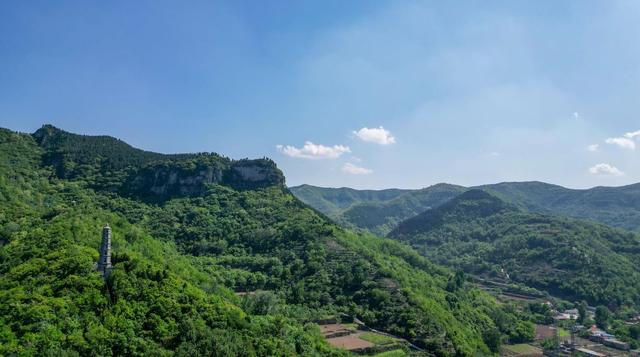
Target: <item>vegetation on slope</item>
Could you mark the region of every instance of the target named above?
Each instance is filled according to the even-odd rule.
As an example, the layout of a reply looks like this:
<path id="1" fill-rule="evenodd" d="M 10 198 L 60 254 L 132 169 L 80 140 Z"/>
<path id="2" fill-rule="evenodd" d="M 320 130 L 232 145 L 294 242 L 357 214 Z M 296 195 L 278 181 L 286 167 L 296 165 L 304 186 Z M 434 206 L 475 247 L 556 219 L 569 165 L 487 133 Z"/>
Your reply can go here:
<path id="1" fill-rule="evenodd" d="M 640 231 L 640 184 L 617 187 L 598 187 L 582 190 L 568 189 L 560 186 L 537 182 L 517 182 L 496 184 L 481 187 L 503 199 L 525 209 L 537 212 L 559 214 L 570 217 L 590 220 L 633 231 Z"/>
<path id="2" fill-rule="evenodd" d="M 303 202 L 318 210 L 329 217 L 333 218 L 338 217 L 341 212 L 356 204 L 364 202 L 373 203 L 387 202 L 411 190 L 396 189 L 378 190 L 359 190 L 348 188 L 324 188 L 304 184 L 302 185 L 288 188 L 294 195 Z"/>
<path id="3" fill-rule="evenodd" d="M 381 190 L 356 190 L 348 188 L 335 189 L 331 188 L 323 188 L 305 185 L 290 188 L 292 193 L 304 202 L 326 214 L 340 224 L 346 227 L 370 232 L 379 235 L 385 235 L 394 228 L 400 222 L 433 207 L 436 207 L 463 192 L 464 188 L 459 186 L 444 184 L 438 184 L 419 190 L 401 190 L 397 189 Z"/>
<path id="4" fill-rule="evenodd" d="M 424 211 L 438 206 L 448 201 L 462 192 L 465 189 L 459 186 L 444 184 L 438 184 L 429 187 L 404 194 L 393 200 L 382 203 L 365 203 L 355 204 L 343 212 L 338 218 L 338 222 L 343 222 L 348 226 L 353 226 L 358 227 L 379 235 L 385 235 L 389 232 L 405 219 L 412 217 Z"/>
<path id="5" fill-rule="evenodd" d="M 185 355 L 255 355 L 336 353 L 325 344 L 316 328 L 284 315 L 249 315 L 238 307 L 240 301 L 225 287 L 196 269 L 190 259 L 179 252 L 172 242 L 153 239 L 143 229 L 129 223 L 126 217 L 102 209 L 94 204 L 102 198 L 74 182 L 59 181 L 51 177 L 49 171 L 38 168 L 41 152 L 30 137 L 0 130 L 0 355 Z M 100 240 L 100 226 L 109 221 L 114 229 L 114 269 L 106 284 L 95 270 Z"/>
<path id="6" fill-rule="evenodd" d="M 43 165 L 52 167 L 59 178 L 86 182 L 88 187 L 100 190 L 108 190 L 131 196 L 158 201 L 185 195 L 199 196 L 205 192 L 207 184 L 219 184 L 241 189 L 261 188 L 276 185 L 284 185 L 284 177 L 281 171 L 277 169 L 274 162 L 268 159 L 234 161 L 214 153 L 180 154 L 163 154 L 145 151 L 134 148 L 120 140 L 109 136 L 92 136 L 73 134 L 46 124 L 32 135 L 44 151 L 42 158 Z"/>
<path id="7" fill-rule="evenodd" d="M 512 280 L 576 301 L 585 300 L 593 305 L 604 304 L 612 307 L 627 306 L 638 306 L 640 299 L 640 273 L 637 264 L 640 254 L 640 238 L 634 234 L 625 232 L 594 223 L 561 218 L 523 211 L 482 190 L 471 190 L 435 209 L 429 210 L 400 224 L 389 236 L 410 244 L 422 254 L 437 262 L 474 274 L 497 277 L 507 277 Z"/>
<path id="8" fill-rule="evenodd" d="M 358 317 L 371 326 L 402 336 L 440 356 L 496 352 L 502 335 L 511 336 L 518 321 L 513 314 L 503 311 L 491 297 L 466 285 L 447 270 L 434 265 L 403 244 L 382 238 L 352 234 L 341 230 L 293 197 L 277 179 L 270 185 L 252 186 L 253 176 L 240 174 L 204 185 L 199 194 L 158 192 L 155 200 L 152 192 L 124 192 L 125 182 L 154 164 L 174 169 L 170 161 L 137 162 L 109 151 L 128 150 L 128 145 L 100 151 L 91 138 L 64 134 L 64 145 L 49 142 L 40 147 L 32 137 L 0 129 L 0 354 L 109 355 L 117 354 L 192 355 L 321 355 L 341 353 L 328 347 L 310 321 L 323 316 L 344 312 Z M 114 270 L 105 284 L 94 269 L 100 238 L 100 226 L 109 221 L 114 233 Z M 61 174 L 57 162 L 47 161 L 54 152 L 74 174 Z M 174 161 L 175 165 L 189 165 L 190 156 Z M 68 152 L 83 147 L 79 158 Z M 241 298 L 232 292 L 255 292 Z M 217 160 L 218 156 L 210 154 L 201 156 Z M 107 177 L 111 185 L 101 185 Z M 86 158 L 101 153 L 92 161 Z M 116 167 L 109 163 L 123 161 Z"/>
<path id="9" fill-rule="evenodd" d="M 557 214 L 574 218 L 590 220 L 633 231 L 640 231 L 640 184 L 618 187 L 599 187 L 583 190 L 575 190 L 540 182 L 509 182 L 474 187 L 490 192 L 504 200 L 526 210 L 540 213 Z M 340 189 L 322 188 L 305 185 L 292 189 L 293 193 L 306 203 L 323 212 L 343 226 L 365 230 L 382 235 L 386 234 L 404 220 L 412 217 L 430 208 L 434 208 L 468 189 L 459 186 L 441 184 L 419 190 L 403 190 L 401 195 L 389 200 L 376 196 L 376 192 L 381 194 L 390 190 L 374 191 L 362 191 L 345 188 Z M 351 199 L 339 204 L 340 192 L 348 192 Z M 366 196 L 359 196 L 359 192 L 366 192 Z M 331 207 L 328 212 L 326 207 Z"/>

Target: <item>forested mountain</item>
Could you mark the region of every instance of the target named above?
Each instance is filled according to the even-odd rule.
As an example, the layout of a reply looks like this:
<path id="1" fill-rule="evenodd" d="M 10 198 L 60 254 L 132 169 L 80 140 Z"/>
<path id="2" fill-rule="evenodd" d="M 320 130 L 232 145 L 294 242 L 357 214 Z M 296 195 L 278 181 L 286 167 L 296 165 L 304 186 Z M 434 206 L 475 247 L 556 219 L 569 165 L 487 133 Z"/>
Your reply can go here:
<path id="1" fill-rule="evenodd" d="M 366 230 L 378 235 L 385 235 L 403 220 L 416 215 L 432 207 L 436 207 L 463 192 L 464 188 L 460 186 L 444 184 L 438 184 L 419 190 L 408 190 L 392 191 L 388 190 L 374 191 L 361 191 L 350 189 L 332 189 L 315 187 L 306 185 L 291 188 L 292 192 L 304 202 L 323 212 L 323 207 L 333 204 L 338 206 L 329 216 L 339 223 L 346 227 Z M 336 203 L 337 190 L 350 193 L 350 197 L 355 198 L 338 205 Z M 388 192 L 398 193 L 392 198 Z M 366 192 L 366 195 L 360 195 L 359 192 Z M 318 206 L 318 202 L 322 202 L 322 206 Z"/>
<path id="2" fill-rule="evenodd" d="M 355 204 L 364 202 L 373 203 L 380 203 L 389 201 L 412 190 L 395 189 L 379 190 L 359 190 L 348 188 L 324 188 L 304 184 L 299 186 L 291 187 L 290 191 L 303 202 L 315 208 L 329 217 L 336 217 L 344 210 Z"/>
<path id="3" fill-rule="evenodd" d="M 562 215 L 575 218 L 590 220 L 633 231 L 640 231 L 640 184 L 618 187 L 598 187 L 581 190 L 570 189 L 540 182 L 508 182 L 474 187 L 490 192 L 504 200 L 529 211 Z M 402 194 L 391 200 L 380 200 L 374 193 L 384 191 L 368 191 L 367 197 L 375 197 L 350 201 L 349 205 L 328 215 L 337 222 L 347 227 L 364 229 L 379 234 L 386 234 L 400 222 L 426 210 L 447 201 L 468 188 L 444 184 L 439 184 L 419 190 L 404 190 Z M 335 189 L 305 186 L 304 195 L 300 193 L 299 187 L 290 188 L 292 192 L 304 202 L 322 211 L 317 202 L 322 201 L 324 206 L 334 204 Z M 352 197 L 359 197 L 351 188 L 342 190 L 351 190 Z M 434 191 L 438 192 L 434 199 L 432 195 Z M 309 199 L 309 197 L 320 197 L 320 199 Z"/>
<path id="4" fill-rule="evenodd" d="M 404 221 L 390 233 L 389 237 L 409 243 L 423 255 L 437 262 L 476 275 L 492 278 L 500 278 L 525 284 L 574 301 L 585 300 L 592 304 L 604 304 L 613 307 L 640 305 L 640 240 L 638 235 L 595 223 L 524 211 L 482 190 L 473 189 L 436 208 Z"/>
<path id="5" fill-rule="evenodd" d="M 46 126 L 31 135 L 0 129 L 0 355 L 327 355 L 344 353 L 329 347 L 311 320 L 343 313 L 358 317 L 368 325 L 406 338 L 435 355 L 487 355 L 498 350 L 496 336 L 516 338 L 523 325 L 514 314 L 503 309 L 490 296 L 457 279 L 452 285 L 453 273 L 425 259 L 405 245 L 385 238 L 359 235 L 342 230 L 292 196 L 284 186 L 284 176 L 269 159 L 233 161 L 215 154 L 165 155 L 140 151 L 114 138 L 81 136 Z M 113 231 L 113 270 L 105 282 L 96 270 L 101 226 L 109 222 Z"/>
<path id="6" fill-rule="evenodd" d="M 560 214 L 570 217 L 592 220 L 616 227 L 640 232 L 640 184 L 636 184 L 619 187 L 597 187 L 582 190 L 568 189 L 560 186 L 537 182 L 510 182 L 477 187 L 493 193 L 505 200 L 532 211 Z"/>

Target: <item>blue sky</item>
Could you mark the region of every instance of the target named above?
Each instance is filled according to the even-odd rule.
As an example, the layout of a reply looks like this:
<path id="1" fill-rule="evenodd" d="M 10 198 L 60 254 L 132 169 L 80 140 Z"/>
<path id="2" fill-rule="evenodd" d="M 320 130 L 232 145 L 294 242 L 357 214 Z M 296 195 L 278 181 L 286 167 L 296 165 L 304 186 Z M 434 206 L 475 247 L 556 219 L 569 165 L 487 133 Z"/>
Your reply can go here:
<path id="1" fill-rule="evenodd" d="M 30 133 L 46 122 L 79 133 L 113 135 L 143 149 L 165 152 L 215 151 L 234 158 L 269 156 L 284 170 L 289 185 L 305 183 L 326 186 L 348 186 L 360 188 L 422 187 L 441 182 L 471 185 L 504 181 L 539 180 L 577 188 L 601 185 L 622 185 L 640 181 L 640 107 L 640 2 L 634 1 L 289 1 L 54 1 L 6 1 L 0 3 L 0 126 Z"/>

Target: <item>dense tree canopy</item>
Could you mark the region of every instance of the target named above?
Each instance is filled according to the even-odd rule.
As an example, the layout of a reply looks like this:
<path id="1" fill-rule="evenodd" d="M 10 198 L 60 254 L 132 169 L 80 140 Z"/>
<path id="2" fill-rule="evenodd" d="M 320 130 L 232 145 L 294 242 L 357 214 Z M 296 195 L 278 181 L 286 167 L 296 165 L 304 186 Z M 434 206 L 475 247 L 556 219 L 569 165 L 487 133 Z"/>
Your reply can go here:
<path id="1" fill-rule="evenodd" d="M 599 187 L 583 190 L 575 190 L 540 182 L 507 182 L 468 188 L 447 184 L 439 184 L 416 190 L 398 190 L 390 189 L 377 191 L 367 190 L 356 190 L 348 188 L 324 188 L 305 185 L 291 188 L 292 192 L 304 202 L 326 214 L 338 223 L 350 228 L 356 228 L 383 235 L 395 228 L 399 223 L 431 208 L 437 207 L 469 189 L 483 189 L 520 208 L 532 212 L 553 214 L 599 222 L 612 226 L 634 231 L 640 231 L 640 183 L 621 187 Z"/>
<path id="2" fill-rule="evenodd" d="M 614 307 L 627 306 L 638 306 L 640 302 L 640 271 L 637 263 L 640 257 L 640 240 L 637 235 L 594 223 L 562 218 L 523 211 L 481 190 L 470 190 L 441 206 L 405 221 L 390 233 L 390 237 L 409 243 L 424 255 L 438 262 L 474 274 L 489 277 L 497 277 L 525 284 L 574 301 L 585 300 L 593 305 L 602 304 Z"/>
<path id="3" fill-rule="evenodd" d="M 406 338 L 436 355 L 467 355 L 495 353 L 499 335 L 512 338 L 519 320 L 513 312 L 505 311 L 488 295 L 465 284 L 463 277 L 428 261 L 407 246 L 388 239 L 350 233 L 339 228 L 292 196 L 279 180 L 257 186 L 246 183 L 255 177 L 255 165 L 240 161 L 241 169 L 219 181 L 203 182 L 202 191 L 159 193 L 126 192 L 131 175 L 155 175 L 154 168 L 186 169 L 185 179 L 198 174 L 192 156 L 159 158 L 153 154 L 134 154 L 132 159 L 110 150 L 137 150 L 112 138 L 80 136 L 53 131 L 65 138 L 61 142 L 43 140 L 42 132 L 34 137 L 0 129 L 0 354 L 109 355 L 315 355 L 342 354 L 326 344 L 313 320 L 342 313 L 354 315 L 372 326 Z M 106 283 L 95 270 L 102 224 L 109 222 L 113 230 L 113 270 Z M 204 159 L 234 166 L 213 154 L 196 156 L 196 167 Z M 63 158 L 61 172 L 59 162 L 49 161 L 53 154 Z M 456 289 L 446 289 L 452 278 Z"/>

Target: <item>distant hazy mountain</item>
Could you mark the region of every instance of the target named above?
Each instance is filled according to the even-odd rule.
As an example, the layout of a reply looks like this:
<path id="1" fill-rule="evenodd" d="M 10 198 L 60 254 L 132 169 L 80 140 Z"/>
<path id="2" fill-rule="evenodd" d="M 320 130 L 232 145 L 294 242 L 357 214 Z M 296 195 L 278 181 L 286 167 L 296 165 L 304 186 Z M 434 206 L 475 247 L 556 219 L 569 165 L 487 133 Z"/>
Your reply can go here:
<path id="1" fill-rule="evenodd" d="M 304 202 L 326 214 L 342 225 L 352 228 L 367 230 L 379 235 L 385 235 L 390 231 L 400 222 L 405 219 L 416 215 L 431 207 L 435 207 L 451 199 L 464 191 L 464 187 L 446 184 L 438 184 L 433 186 L 418 190 L 405 190 L 393 189 L 376 191 L 372 190 L 358 190 L 347 188 L 326 188 L 304 185 L 290 188 L 291 192 Z"/>
<path id="2" fill-rule="evenodd" d="M 364 202 L 371 203 L 378 203 L 387 202 L 404 194 L 413 190 L 394 189 L 380 190 L 358 190 L 350 188 L 325 188 L 308 185 L 307 184 L 289 188 L 290 191 L 301 200 L 311 206 L 328 216 L 335 218 L 344 210 L 355 204 Z"/>
<path id="3" fill-rule="evenodd" d="M 536 212 L 560 214 L 570 217 L 591 220 L 634 231 L 640 231 L 640 184 L 618 187 L 596 187 L 591 189 L 577 190 L 540 182 L 509 182 L 476 187 L 492 193 L 503 200 L 523 209 Z M 343 225 L 368 230 L 377 234 L 386 234 L 402 221 L 426 210 L 437 206 L 451 199 L 468 188 L 445 184 L 440 184 L 418 190 L 402 190 L 403 193 L 391 199 L 384 199 L 386 191 L 367 191 L 367 196 L 358 196 L 359 190 L 322 188 L 307 185 L 290 188 L 292 192 L 306 203 L 322 211 L 325 209 L 317 203 L 322 201 L 325 206 L 335 205 L 335 209 L 328 215 Z M 336 190 L 349 190 L 352 201 L 342 201 L 341 205 L 336 204 Z M 299 192 L 304 191 L 304 195 Z"/>
<path id="4" fill-rule="evenodd" d="M 466 272 L 487 277 L 508 277 L 513 281 L 525 284 L 575 301 L 584 299 L 593 304 L 606 304 L 611 306 L 634 305 L 640 301 L 640 271 L 637 264 L 640 254 L 640 239 L 638 235 L 595 223 L 524 211 L 484 191 L 474 189 L 469 190 L 437 208 L 425 212 L 401 223 L 390 233 L 389 237 L 408 243 L 425 256 L 435 261 Z"/>
<path id="5" fill-rule="evenodd" d="M 571 217 L 591 220 L 634 231 L 640 231 L 640 184 L 636 184 L 619 187 L 597 187 L 589 189 L 577 190 L 540 182 L 514 182 L 489 185 L 479 187 L 495 194 L 499 197 L 522 208 L 534 211 L 562 214 Z"/>

